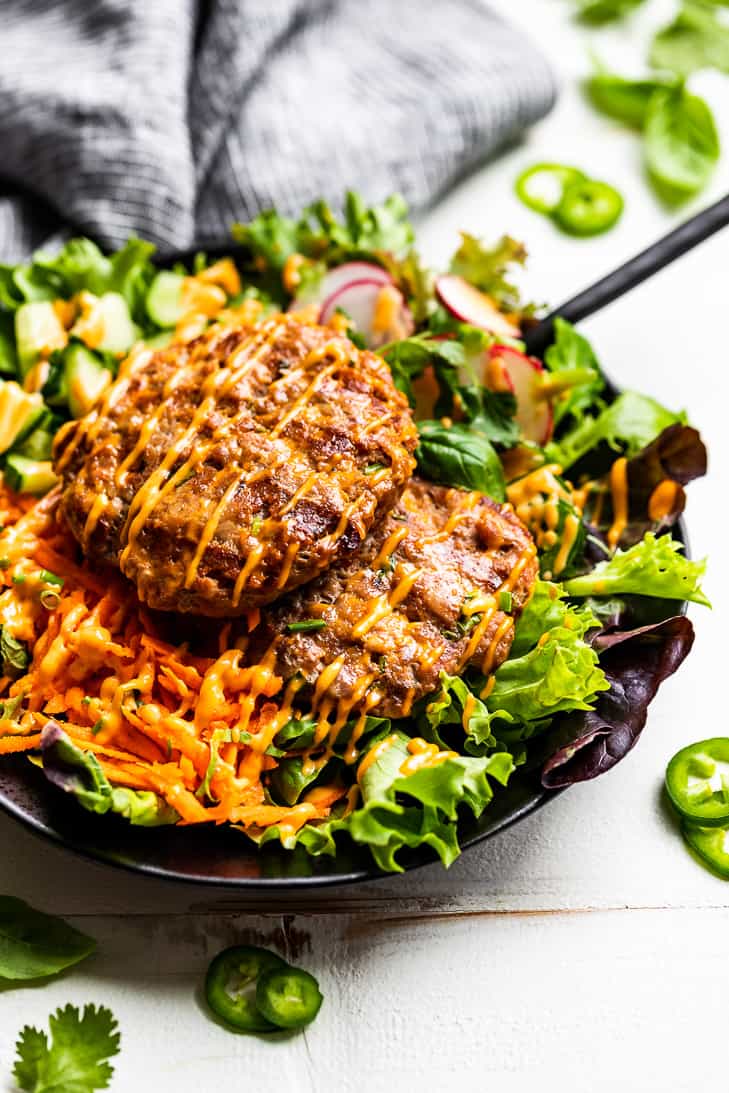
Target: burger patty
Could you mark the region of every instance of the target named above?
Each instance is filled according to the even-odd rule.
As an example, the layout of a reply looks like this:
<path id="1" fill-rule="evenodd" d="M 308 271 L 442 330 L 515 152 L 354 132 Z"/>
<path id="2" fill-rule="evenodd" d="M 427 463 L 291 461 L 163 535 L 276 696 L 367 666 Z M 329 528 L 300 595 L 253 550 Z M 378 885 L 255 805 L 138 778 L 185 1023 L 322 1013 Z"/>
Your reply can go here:
<path id="1" fill-rule="evenodd" d="M 71 528 L 90 560 L 117 565 L 136 585 L 140 598 L 154 608 L 222 617 L 239 615 L 253 606 L 269 603 L 357 552 L 368 533 L 393 507 L 412 471 L 416 432 L 406 400 L 395 388 L 386 363 L 329 329 L 278 314 L 256 326 L 216 326 L 189 343 L 133 353 L 94 412 L 60 430 L 53 454 L 63 482 L 62 509 Z"/>
<path id="2" fill-rule="evenodd" d="M 508 505 L 500 506 L 481 494 L 439 486 L 413 478 L 395 508 L 368 537 L 357 555 L 332 566 L 326 573 L 264 612 L 250 637 L 245 659 L 250 665 L 266 660 L 285 682 L 292 682 L 296 708 L 311 705 L 315 714 L 342 725 L 351 712 L 364 712 L 397 718 L 408 716 L 415 701 L 438 688 L 440 672 L 455 674 L 473 666 L 488 676 L 508 655 L 513 640 L 514 624 L 531 593 L 539 569 L 532 537 Z"/>

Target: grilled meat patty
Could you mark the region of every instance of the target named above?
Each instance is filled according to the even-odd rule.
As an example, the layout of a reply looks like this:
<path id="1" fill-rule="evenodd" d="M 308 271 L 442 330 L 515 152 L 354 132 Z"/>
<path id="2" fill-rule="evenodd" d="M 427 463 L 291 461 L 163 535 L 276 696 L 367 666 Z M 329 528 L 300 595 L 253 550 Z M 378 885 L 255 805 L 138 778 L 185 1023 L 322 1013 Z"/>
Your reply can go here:
<path id="1" fill-rule="evenodd" d="M 53 456 L 63 481 L 62 510 L 89 559 L 117 565 L 136 585 L 140 598 L 154 608 L 222 617 L 239 615 L 253 606 L 268 603 L 356 553 L 367 534 L 395 505 L 412 471 L 416 432 L 405 398 L 395 389 L 387 364 L 331 330 L 279 314 L 254 326 L 214 327 L 193 342 L 132 354 L 95 411 L 59 432 Z"/>
<path id="2" fill-rule="evenodd" d="M 332 566 L 326 573 L 264 612 L 251 635 L 245 657 L 249 665 L 266 660 L 285 682 L 293 681 L 296 707 L 312 704 L 315 714 L 343 725 L 350 713 L 365 712 L 398 718 L 409 715 L 413 702 L 437 688 L 442 670 L 452 675 L 473 666 L 488 676 L 507 656 L 513 640 L 514 624 L 532 591 L 538 570 L 534 542 L 509 505 L 500 506 L 479 493 L 437 486 L 414 477 L 391 513 L 372 531 L 357 554 Z"/>

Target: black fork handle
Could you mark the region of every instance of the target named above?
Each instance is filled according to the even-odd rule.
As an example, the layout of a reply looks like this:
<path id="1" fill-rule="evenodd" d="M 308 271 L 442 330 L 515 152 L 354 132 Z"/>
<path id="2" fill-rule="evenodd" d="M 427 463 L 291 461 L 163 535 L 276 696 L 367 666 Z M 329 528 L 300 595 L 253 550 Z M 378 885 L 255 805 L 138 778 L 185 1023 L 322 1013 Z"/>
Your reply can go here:
<path id="1" fill-rule="evenodd" d="M 573 324 L 593 314 L 631 290 L 729 224 L 729 194 L 682 224 L 616 269 L 556 308 L 538 323 L 524 332 L 523 337 L 529 354 L 541 356 L 554 339 L 554 319 L 561 317 Z"/>

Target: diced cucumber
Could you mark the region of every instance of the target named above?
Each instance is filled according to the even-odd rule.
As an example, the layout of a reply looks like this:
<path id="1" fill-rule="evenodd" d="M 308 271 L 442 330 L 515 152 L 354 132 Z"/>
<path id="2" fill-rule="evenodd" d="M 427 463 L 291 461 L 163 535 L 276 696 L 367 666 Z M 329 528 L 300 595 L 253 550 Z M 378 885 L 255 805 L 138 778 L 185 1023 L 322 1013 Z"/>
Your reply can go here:
<path id="1" fill-rule="evenodd" d="M 184 312 L 182 301 L 183 275 L 169 271 L 162 271 L 157 274 L 152 283 L 146 297 L 146 309 L 149 316 L 157 325 L 163 328 L 173 328 L 181 318 Z"/>
<path id="2" fill-rule="evenodd" d="M 114 353 L 126 353 L 140 336 L 140 330 L 132 320 L 126 300 L 120 293 L 108 292 L 95 299 L 91 294 L 82 295 L 83 313 L 71 329 L 71 334 L 85 343 L 92 349 L 99 349 Z"/>
<path id="3" fill-rule="evenodd" d="M 36 301 L 20 305 L 15 314 L 15 333 L 19 368 L 21 379 L 25 377 L 43 354 L 66 345 L 68 338 L 67 333 L 50 302 L 46 301 Z"/>
<path id="4" fill-rule="evenodd" d="M 126 300 L 121 294 L 114 292 L 108 292 L 101 296 L 97 305 L 103 317 L 104 327 L 104 336 L 97 348 L 114 353 L 126 353 L 140 336 L 140 330 L 132 320 Z"/>
<path id="5" fill-rule="evenodd" d="M 13 381 L 0 382 L 0 453 L 7 451 L 11 446 L 34 429 L 44 414 L 43 400 L 39 393 L 30 394 Z"/>
<path id="6" fill-rule="evenodd" d="M 44 409 L 39 419 L 30 432 L 22 431 L 23 435 L 17 439 L 13 447 L 13 451 L 34 460 L 41 461 L 51 460 L 53 442 L 60 420 L 49 409 Z"/>
<path id="7" fill-rule="evenodd" d="M 88 413 L 112 379 L 111 373 L 103 364 L 97 355 L 80 343 L 72 343 L 65 353 L 66 384 L 68 393 L 68 405 L 72 417 L 79 418 Z"/>
<path id="8" fill-rule="evenodd" d="M 67 409 L 68 393 L 66 376 L 65 355 L 68 349 L 52 354 L 49 364 L 49 373 L 41 390 L 41 394 L 46 404 L 52 407 Z"/>
<path id="9" fill-rule="evenodd" d="M 9 487 L 17 492 L 29 493 L 35 496 L 40 496 L 48 492 L 56 483 L 57 479 L 50 461 L 38 461 L 16 453 L 11 453 L 6 457 L 4 472 L 5 481 Z"/>

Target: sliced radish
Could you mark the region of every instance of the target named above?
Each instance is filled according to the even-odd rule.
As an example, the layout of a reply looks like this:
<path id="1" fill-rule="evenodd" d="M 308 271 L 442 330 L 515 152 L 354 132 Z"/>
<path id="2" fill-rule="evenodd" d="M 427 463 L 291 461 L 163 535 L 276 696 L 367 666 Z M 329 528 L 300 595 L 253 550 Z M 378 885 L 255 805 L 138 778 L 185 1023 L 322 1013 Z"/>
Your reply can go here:
<path id="1" fill-rule="evenodd" d="M 361 333 L 369 347 L 376 348 L 390 341 L 408 337 L 414 329 L 412 317 L 401 292 L 390 282 L 384 283 L 369 279 L 364 279 L 344 285 L 324 302 L 319 319 L 322 324 L 328 323 L 337 311 L 344 312 L 352 321 L 357 331 Z"/>
<path id="2" fill-rule="evenodd" d="M 552 435 L 553 417 L 550 401 L 543 394 L 544 367 L 538 359 L 526 355 L 510 347 L 498 345 L 492 347 L 487 355 L 484 371 L 484 381 L 491 390 L 511 390 L 517 401 L 516 419 L 524 438 L 540 445 L 546 444 Z"/>
<path id="3" fill-rule="evenodd" d="M 314 291 L 310 293 L 301 293 L 289 306 L 289 311 L 299 311 L 315 302 L 324 303 L 346 285 L 363 280 L 375 282 L 383 285 L 393 283 L 393 279 L 388 272 L 376 264 L 362 261 L 352 261 L 331 269 L 326 273 Z"/>
<path id="4" fill-rule="evenodd" d="M 441 302 L 452 315 L 461 321 L 478 327 L 498 336 L 505 337 L 520 337 L 520 330 L 502 314 L 498 310 L 491 298 L 477 289 L 463 278 L 452 274 L 445 274 L 436 279 L 436 292 Z"/>

